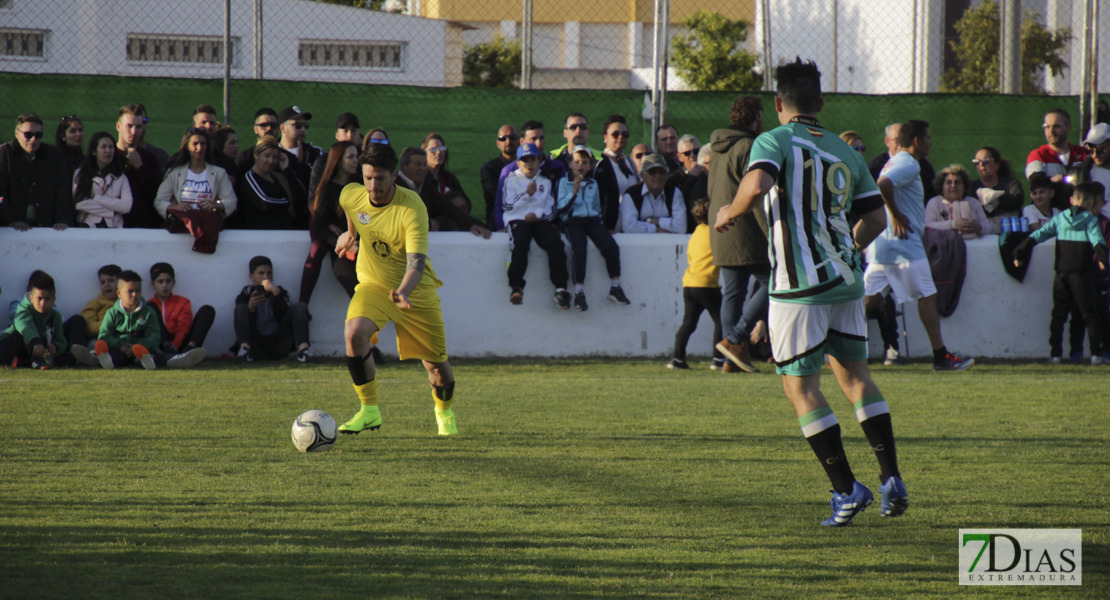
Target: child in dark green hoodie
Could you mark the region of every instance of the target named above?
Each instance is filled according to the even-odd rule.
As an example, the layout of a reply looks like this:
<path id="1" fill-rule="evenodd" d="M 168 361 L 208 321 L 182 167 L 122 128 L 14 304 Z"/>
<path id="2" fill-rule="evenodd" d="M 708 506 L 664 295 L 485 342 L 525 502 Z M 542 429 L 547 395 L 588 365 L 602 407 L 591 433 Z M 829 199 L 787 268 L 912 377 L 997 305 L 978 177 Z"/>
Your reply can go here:
<path id="1" fill-rule="evenodd" d="M 1071 199 L 1071 206 L 1033 232 L 1014 249 L 1014 264 L 1019 267 L 1027 260 L 1033 246 L 1052 237 L 1056 237 L 1055 272 L 1053 287 L 1053 305 L 1050 324 L 1050 361 L 1055 364 L 1062 362 L 1062 345 L 1064 325 L 1073 308 L 1077 309 L 1085 322 L 1091 353 L 1091 364 L 1097 365 L 1110 363 L 1102 354 L 1101 316 L 1096 307 L 1098 295 L 1095 280 L 1098 270 L 1106 271 L 1108 261 L 1106 241 L 1101 232 L 1096 214 L 1090 211 L 1106 195 L 1103 185 L 1097 182 L 1078 184 Z"/>
<path id="2" fill-rule="evenodd" d="M 74 364 L 64 332 L 61 314 L 54 307 L 56 296 L 55 282 L 51 276 L 38 269 L 30 278 L 29 291 L 17 307 L 12 325 L 0 334 L 0 364 L 10 364 L 14 367 L 27 364 L 36 369 L 47 369 L 57 366 L 66 366 Z"/>

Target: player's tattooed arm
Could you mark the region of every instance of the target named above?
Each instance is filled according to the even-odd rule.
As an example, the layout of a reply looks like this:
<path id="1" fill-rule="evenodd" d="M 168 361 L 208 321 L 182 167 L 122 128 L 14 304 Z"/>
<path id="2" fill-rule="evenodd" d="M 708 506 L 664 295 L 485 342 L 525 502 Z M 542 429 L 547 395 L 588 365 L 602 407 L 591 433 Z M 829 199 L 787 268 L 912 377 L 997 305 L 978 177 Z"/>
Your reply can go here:
<path id="1" fill-rule="evenodd" d="M 407 253 L 407 270 L 414 270 L 421 275 L 424 271 L 426 262 L 426 256 L 420 253 Z"/>

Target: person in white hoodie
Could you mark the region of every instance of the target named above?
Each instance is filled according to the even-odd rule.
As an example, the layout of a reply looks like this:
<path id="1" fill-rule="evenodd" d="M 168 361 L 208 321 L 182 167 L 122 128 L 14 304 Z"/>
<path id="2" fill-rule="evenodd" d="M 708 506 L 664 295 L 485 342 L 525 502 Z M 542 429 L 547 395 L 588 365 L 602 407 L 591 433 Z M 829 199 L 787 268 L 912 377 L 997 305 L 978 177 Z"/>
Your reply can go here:
<path id="1" fill-rule="evenodd" d="M 568 310 L 570 306 L 570 295 L 566 288 L 568 278 L 567 259 L 564 245 L 558 230 L 552 222 L 555 202 L 552 181 L 539 175 L 541 152 L 535 144 L 527 143 L 521 145 L 517 151 L 518 169 L 505 179 L 502 197 L 503 218 L 510 237 L 510 262 L 508 268 L 508 278 L 511 289 L 510 302 L 515 305 L 522 304 L 529 250 L 533 239 L 541 249 L 547 252 L 550 278 L 556 289 L 554 299 L 560 309 Z"/>

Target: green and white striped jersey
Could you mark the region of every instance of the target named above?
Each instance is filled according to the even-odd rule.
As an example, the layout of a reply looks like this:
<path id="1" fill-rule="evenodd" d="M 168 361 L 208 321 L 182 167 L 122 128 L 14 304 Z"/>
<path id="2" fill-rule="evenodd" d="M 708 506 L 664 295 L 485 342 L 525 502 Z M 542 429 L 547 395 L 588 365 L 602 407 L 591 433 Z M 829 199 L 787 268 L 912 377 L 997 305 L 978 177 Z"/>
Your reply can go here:
<path id="1" fill-rule="evenodd" d="M 825 129 L 813 117 L 797 116 L 789 123 L 762 134 L 755 141 L 749 162 L 749 170 L 761 169 L 772 176 L 776 184 L 765 198 L 772 271 L 770 296 L 773 301 L 809 304 L 834 304 L 862 298 L 864 293 L 861 258 L 855 247 L 847 213 L 854 208 L 861 215 L 883 206 L 881 196 L 861 154 L 846 144 L 835 134 Z"/>

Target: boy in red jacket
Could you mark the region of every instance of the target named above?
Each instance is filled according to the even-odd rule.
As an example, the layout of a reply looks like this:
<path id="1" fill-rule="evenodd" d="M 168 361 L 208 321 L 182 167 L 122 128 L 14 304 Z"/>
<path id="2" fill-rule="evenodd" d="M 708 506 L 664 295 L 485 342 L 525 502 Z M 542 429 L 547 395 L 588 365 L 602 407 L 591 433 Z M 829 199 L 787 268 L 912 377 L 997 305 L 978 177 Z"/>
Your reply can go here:
<path id="1" fill-rule="evenodd" d="M 175 356 L 169 360 L 175 362 L 188 362 L 190 367 L 204 358 L 205 354 L 203 347 L 204 340 L 214 321 L 215 311 L 210 305 L 204 305 L 193 315 L 190 301 L 185 297 L 172 294 L 176 283 L 174 269 L 169 263 L 161 262 L 152 265 L 150 272 L 154 295 L 149 302 L 159 315 L 162 325 L 162 350 Z M 187 354 L 190 360 L 184 361 Z"/>

